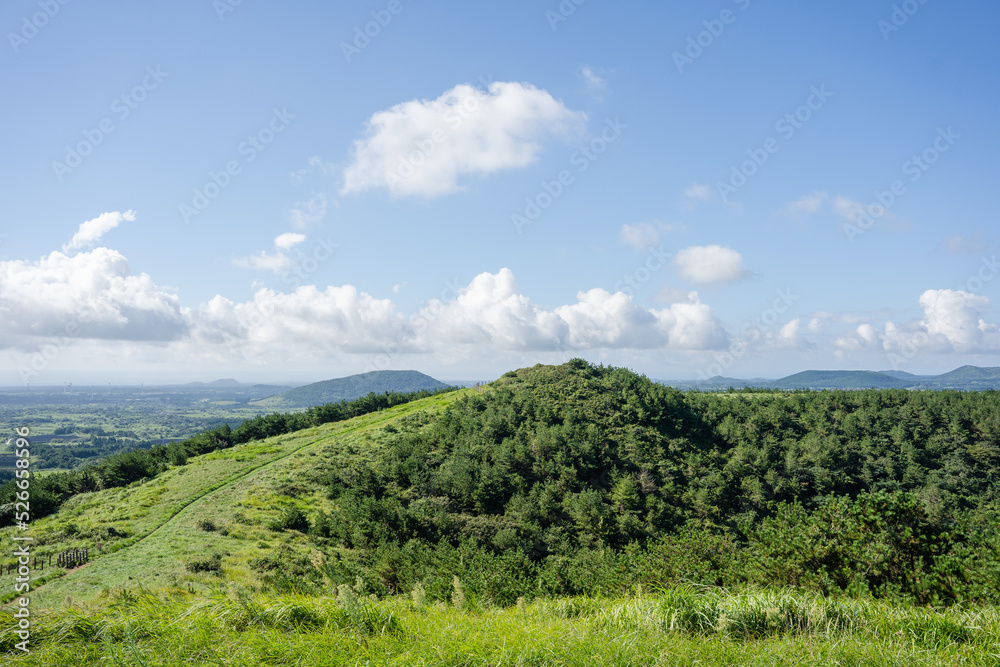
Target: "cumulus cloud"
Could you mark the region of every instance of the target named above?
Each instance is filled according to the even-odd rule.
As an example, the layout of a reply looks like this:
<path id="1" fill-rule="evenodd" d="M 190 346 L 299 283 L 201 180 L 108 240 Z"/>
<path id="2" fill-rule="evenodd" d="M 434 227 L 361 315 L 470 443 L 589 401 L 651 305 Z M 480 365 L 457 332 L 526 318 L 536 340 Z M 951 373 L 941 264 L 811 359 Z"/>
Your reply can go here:
<path id="1" fill-rule="evenodd" d="M 287 250 L 294 246 L 303 242 L 306 240 L 306 236 L 300 233 L 288 232 L 277 236 L 274 240 L 274 244 L 278 249 Z"/>
<path id="2" fill-rule="evenodd" d="M 835 346 L 843 352 L 870 351 L 880 351 L 911 356 L 917 351 L 931 353 L 994 353 L 1000 351 L 1000 326 L 985 321 L 984 312 L 990 308 L 990 301 L 987 297 L 959 290 L 944 289 L 932 290 L 922 292 L 919 303 L 923 310 L 923 318 L 903 324 L 886 321 L 881 332 L 869 323 L 860 324 L 855 330 L 836 339 Z"/>
<path id="3" fill-rule="evenodd" d="M 633 302 L 631 297 L 621 292 L 611 293 L 601 288 L 578 292 L 577 302 L 546 311 L 520 292 L 510 269 L 503 269 L 496 274 L 480 274 L 450 303 L 432 301 L 417 317 L 417 321 L 429 323 L 422 337 L 425 345 L 433 341 L 446 341 L 454 344 L 489 345 L 508 350 L 541 350 L 606 348 L 621 349 L 671 348 L 681 350 L 715 349 L 726 344 L 726 335 L 711 308 L 699 301 L 696 293 L 691 293 L 688 301 L 659 310 L 642 308 Z"/>
<path id="4" fill-rule="evenodd" d="M 245 346 L 246 351 L 263 352 L 275 347 L 313 346 L 320 349 L 351 353 L 375 352 L 401 335 L 404 321 L 390 300 L 377 298 L 359 291 L 352 285 L 330 286 L 323 290 L 311 285 L 297 287 L 292 293 L 282 293 L 267 289 L 258 290 L 251 301 L 237 303 L 218 295 L 192 313 L 193 333 L 197 340 L 209 343 Z"/>
<path id="5" fill-rule="evenodd" d="M 679 251 L 674 258 L 674 263 L 680 276 L 695 284 L 716 284 L 733 282 L 741 279 L 746 276 L 742 255 L 731 248 L 718 245 L 694 246 Z"/>
<path id="6" fill-rule="evenodd" d="M 420 195 L 430 197 L 460 190 L 459 178 L 468 175 L 488 175 L 501 170 L 527 166 L 537 160 L 543 138 L 553 134 L 560 135 L 581 131 L 587 115 L 569 109 L 545 91 L 519 82 L 492 82 L 486 92 L 464 83 L 455 87 L 433 100 L 412 100 L 376 113 L 367 121 L 366 137 L 355 142 L 353 160 L 344 173 L 343 194 L 385 188 L 394 196 Z"/>
<path id="7" fill-rule="evenodd" d="M 0 337 L 7 345 L 20 345 L 26 338 L 68 334 L 74 337 L 128 340 L 171 340 L 183 334 L 188 327 L 177 296 L 156 285 L 148 274 L 133 275 L 125 257 L 113 250 L 102 247 L 68 256 L 58 250 L 34 262 L 21 260 L 0 262 L 0 312 L 4 313 L 4 329 Z"/>
<path id="8" fill-rule="evenodd" d="M 135 221 L 135 211 L 129 210 L 123 213 L 117 211 L 104 213 L 97 217 L 81 224 L 69 243 L 63 246 L 64 252 L 94 244 L 106 233 L 120 224 L 124 221 Z"/>

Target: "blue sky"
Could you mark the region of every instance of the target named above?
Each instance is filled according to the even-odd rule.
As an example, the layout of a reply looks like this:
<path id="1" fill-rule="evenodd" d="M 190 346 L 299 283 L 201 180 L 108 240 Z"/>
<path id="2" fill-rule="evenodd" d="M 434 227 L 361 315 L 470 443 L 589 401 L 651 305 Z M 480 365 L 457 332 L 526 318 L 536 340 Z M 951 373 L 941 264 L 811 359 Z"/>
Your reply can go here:
<path id="1" fill-rule="evenodd" d="M 993 32 L 1000 8 L 984 1 L 794 3 L 747 0 L 694 3 L 584 2 L 424 3 L 407 0 L 349 3 L 184 0 L 145 3 L 16 0 L 0 9 L 4 90 L 0 175 L 5 192 L 0 257 L 0 308 L 5 314 L 0 384 L 168 382 L 234 377 L 242 381 L 311 381 L 377 369 L 417 369 L 444 379 L 490 379 L 512 368 L 575 358 L 631 367 L 654 378 L 777 377 L 809 368 L 888 369 L 934 374 L 965 364 L 1000 366 L 995 193 L 999 48 Z"/>

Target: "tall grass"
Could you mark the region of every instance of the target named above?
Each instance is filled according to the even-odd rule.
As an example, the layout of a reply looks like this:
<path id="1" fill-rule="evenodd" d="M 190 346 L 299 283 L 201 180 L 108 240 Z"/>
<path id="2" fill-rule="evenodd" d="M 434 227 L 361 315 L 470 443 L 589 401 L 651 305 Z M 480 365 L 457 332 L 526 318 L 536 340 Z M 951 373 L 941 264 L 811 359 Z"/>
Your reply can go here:
<path id="1" fill-rule="evenodd" d="M 361 597 L 348 585 L 329 596 L 267 595 L 241 587 L 219 588 L 209 597 L 197 597 L 178 591 L 113 593 L 91 608 L 66 608 L 33 618 L 30 656 L 14 649 L 13 617 L 0 611 L 0 664 L 87 667 L 91 665 L 343 665 L 366 664 L 446 665 L 610 665 L 741 664 L 1000 665 L 1000 610 L 992 607 L 934 610 L 865 599 L 831 599 L 788 591 L 735 591 L 678 587 L 616 599 L 572 598 L 519 603 L 509 608 L 485 607 L 468 598 L 462 606 L 442 603 L 427 605 L 420 595 L 405 595 L 383 600 Z"/>

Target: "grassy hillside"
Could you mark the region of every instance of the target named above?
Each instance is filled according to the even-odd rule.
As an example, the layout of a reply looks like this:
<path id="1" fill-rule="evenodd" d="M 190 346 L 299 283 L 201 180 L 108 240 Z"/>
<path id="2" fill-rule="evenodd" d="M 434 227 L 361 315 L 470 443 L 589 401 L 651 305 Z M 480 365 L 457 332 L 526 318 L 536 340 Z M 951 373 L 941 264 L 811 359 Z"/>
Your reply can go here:
<path id="1" fill-rule="evenodd" d="M 92 563 L 47 582 L 32 595 L 32 604 L 39 607 L 58 606 L 68 597 L 84 601 L 112 588 L 177 587 L 206 591 L 219 580 L 214 575 L 192 572 L 187 563 L 219 553 L 232 579 L 260 586 L 260 573 L 247 568 L 247 562 L 281 547 L 299 548 L 299 554 L 308 553 L 306 536 L 268 530 L 267 525 L 292 505 L 308 512 L 329 507 L 319 481 L 333 467 L 351 465 L 377 451 L 379 429 L 387 423 L 422 411 L 435 410 L 458 399 L 463 391 L 425 399 L 343 422 L 321 426 L 196 457 L 153 478 L 123 488 L 102 490 L 73 497 L 54 515 L 33 521 L 28 534 L 35 538 L 34 555 L 44 556 L 75 548 L 91 548 Z M 14 574 L 0 576 L 0 592 L 13 591 Z M 62 573 L 58 569 L 36 571 L 35 575 L 48 578 Z M 0 530 L 0 539 L 9 540 L 15 528 Z M 207 531 L 198 524 L 209 521 L 216 529 Z"/>
<path id="2" fill-rule="evenodd" d="M 446 388 L 448 385 L 417 371 L 376 371 L 308 384 L 270 397 L 250 401 L 251 406 L 263 409 L 288 409 L 303 408 L 346 400 L 352 400 L 372 393 L 381 394 L 386 392 L 407 393 L 423 390 L 434 391 Z"/>

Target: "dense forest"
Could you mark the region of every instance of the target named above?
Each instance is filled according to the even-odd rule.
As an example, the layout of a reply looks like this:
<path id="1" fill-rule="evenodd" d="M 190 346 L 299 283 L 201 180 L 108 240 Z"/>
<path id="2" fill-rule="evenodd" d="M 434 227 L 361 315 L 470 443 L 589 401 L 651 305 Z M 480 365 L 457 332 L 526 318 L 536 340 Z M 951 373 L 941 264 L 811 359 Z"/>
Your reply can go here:
<path id="1" fill-rule="evenodd" d="M 677 578 L 716 584 L 759 582 L 912 597 L 918 600 L 996 599 L 1000 593 L 1000 557 L 995 532 L 1000 475 L 1000 393 L 905 390 L 685 393 L 654 383 L 625 369 L 596 367 L 577 359 L 561 366 L 541 366 L 508 373 L 484 391 L 464 398 L 438 414 L 385 429 L 382 455 L 365 464 L 330 471 L 327 484 L 336 508 L 332 516 L 318 518 L 330 542 L 366 555 L 368 568 L 389 585 L 404 586 L 443 556 L 427 556 L 439 545 L 510 563 L 537 577 L 557 566 L 591 562 L 591 573 L 561 584 L 563 593 L 589 592 L 586 578 L 607 583 L 648 569 L 650 581 Z"/>

